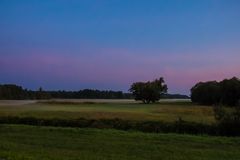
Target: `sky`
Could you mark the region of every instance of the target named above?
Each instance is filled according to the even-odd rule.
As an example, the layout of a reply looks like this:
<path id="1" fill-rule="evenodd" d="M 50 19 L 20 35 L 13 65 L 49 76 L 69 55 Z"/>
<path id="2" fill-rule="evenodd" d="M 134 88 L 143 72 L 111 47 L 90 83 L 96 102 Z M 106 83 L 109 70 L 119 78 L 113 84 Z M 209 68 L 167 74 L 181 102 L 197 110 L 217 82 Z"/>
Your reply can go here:
<path id="1" fill-rule="evenodd" d="M 42 87 L 46 90 L 77 90 L 87 88 L 105 90 L 120 90 L 127 92 L 133 82 L 153 80 L 160 77 L 164 77 L 170 93 L 189 94 L 191 86 L 200 81 L 220 80 L 235 76 L 240 78 L 240 0 L 114 0 L 0 0 L 0 84 L 13 83 L 31 89 Z"/>

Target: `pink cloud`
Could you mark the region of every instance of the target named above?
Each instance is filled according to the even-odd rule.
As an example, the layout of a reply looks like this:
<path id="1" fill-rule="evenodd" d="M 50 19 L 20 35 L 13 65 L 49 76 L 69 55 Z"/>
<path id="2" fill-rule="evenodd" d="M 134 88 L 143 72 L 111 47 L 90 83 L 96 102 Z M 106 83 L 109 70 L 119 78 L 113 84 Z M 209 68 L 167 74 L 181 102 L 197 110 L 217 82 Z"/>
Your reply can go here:
<path id="1" fill-rule="evenodd" d="M 105 84 L 109 83 L 128 87 L 133 81 L 145 81 L 154 79 L 163 76 L 168 84 L 171 92 L 187 92 L 197 81 L 220 80 L 224 78 L 229 78 L 235 76 L 240 76 L 240 64 L 239 62 L 240 56 L 234 52 L 227 57 L 222 52 L 216 53 L 214 52 L 206 56 L 199 54 L 181 54 L 167 53 L 161 54 L 157 52 L 149 55 L 122 49 L 99 49 L 98 54 L 75 54 L 77 55 L 60 54 L 56 52 L 49 52 L 45 51 L 44 53 L 36 52 L 23 55 L 0 55 L 0 62 L 1 70 L 7 72 L 11 75 L 17 75 L 21 74 L 25 76 L 40 79 L 70 83 L 90 83 Z"/>

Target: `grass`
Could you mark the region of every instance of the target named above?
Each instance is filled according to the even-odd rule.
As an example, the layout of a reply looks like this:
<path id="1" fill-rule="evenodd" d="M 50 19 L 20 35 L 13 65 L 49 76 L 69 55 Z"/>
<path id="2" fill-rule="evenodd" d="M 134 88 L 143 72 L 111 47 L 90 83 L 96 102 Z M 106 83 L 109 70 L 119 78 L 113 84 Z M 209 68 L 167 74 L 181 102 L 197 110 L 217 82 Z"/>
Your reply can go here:
<path id="1" fill-rule="evenodd" d="M 186 121 L 206 123 L 210 124 L 211 123 L 215 122 L 212 108 L 207 106 L 198 106 L 187 101 L 181 101 L 177 102 L 165 101 L 159 103 L 153 104 L 129 103 L 120 102 L 116 103 L 96 102 L 84 102 L 79 103 L 75 102 L 67 102 L 63 101 L 59 102 L 55 101 L 47 101 L 45 102 L 35 103 L 20 105 L 0 105 L 0 116 L 9 116 L 30 117 L 28 116 L 39 118 L 50 118 L 73 119 L 81 118 L 92 119 L 109 119 L 118 118 L 126 120 L 133 120 L 137 121 L 139 120 L 143 121 L 147 120 L 156 121 L 164 121 L 169 122 L 176 121 L 180 117 Z"/>
<path id="2" fill-rule="evenodd" d="M 129 132 L 113 130 L 86 129 L 72 128 L 40 127 L 21 125 L 0 125 L 0 159 L 15 160 L 51 160 L 71 160 L 75 159 L 88 160 L 113 160 L 147 160 L 145 159 L 157 160 L 235 160 L 240 159 L 240 138 L 215 137 L 169 134 L 158 134 L 135 132 Z"/>
<path id="3" fill-rule="evenodd" d="M 146 159 L 157 160 L 233 160 L 240 159 L 240 137 L 226 137 L 202 136 L 179 134 L 161 134 L 147 133 L 132 131 L 122 131 L 110 129 L 71 128 L 52 127 L 0 124 L 0 160 L 81 160 L 144 160 Z M 156 121 L 171 122 L 175 121 L 180 117 L 186 121 L 210 124 L 215 122 L 212 108 L 208 106 L 198 106 L 188 101 L 164 101 L 154 104 L 144 104 L 120 101 L 116 103 L 101 101 L 101 102 L 55 101 L 47 101 L 33 102 L 29 103 L 26 101 L 20 103 L 16 102 L 9 104 L 6 100 L 1 104 L 0 100 L 0 117 L 8 116 L 27 117 L 31 117 L 49 119 L 56 118 L 68 120 L 80 118 L 91 119 L 106 119 L 119 118 L 124 120 L 145 121 Z"/>

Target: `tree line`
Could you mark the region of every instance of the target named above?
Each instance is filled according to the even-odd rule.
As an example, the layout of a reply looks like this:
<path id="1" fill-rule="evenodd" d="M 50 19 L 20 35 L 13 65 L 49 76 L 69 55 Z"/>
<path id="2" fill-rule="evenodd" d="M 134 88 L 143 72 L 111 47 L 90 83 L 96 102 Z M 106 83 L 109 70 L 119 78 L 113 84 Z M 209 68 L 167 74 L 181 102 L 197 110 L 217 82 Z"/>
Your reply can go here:
<path id="1" fill-rule="evenodd" d="M 170 94 L 166 93 L 167 87 L 165 83 L 164 85 L 164 81 L 162 77 L 153 81 L 143 82 L 139 82 L 133 83 L 130 90 L 129 91 L 133 93 L 125 93 L 121 91 L 117 91 L 105 90 L 105 91 L 90 89 L 85 89 L 77 91 L 67 91 L 63 90 L 53 91 L 46 91 L 41 88 L 41 87 L 37 90 L 36 91 L 25 89 L 23 87 L 13 84 L 7 84 L 1 85 L 0 83 L 0 99 L 5 100 L 12 100 L 35 99 L 50 99 L 54 98 L 59 99 L 131 99 L 140 100 L 146 103 L 155 102 L 159 100 L 160 98 L 167 99 L 177 99 L 175 98 L 184 99 L 188 99 L 189 97 L 185 95 L 177 94 Z"/>
<path id="2" fill-rule="evenodd" d="M 107 90 L 103 91 L 97 90 L 87 89 L 76 91 L 67 91 L 63 90 L 59 91 L 44 91 L 41 87 L 36 91 L 25 89 L 23 89 L 23 87 L 13 84 L 6 84 L 4 85 L 0 85 L 0 99 L 9 100 L 33 99 L 46 99 L 57 98 L 76 99 L 85 99 L 83 98 L 90 99 L 128 99 L 132 98 L 132 94 L 128 93 L 124 93 L 121 91 L 109 91 Z"/>
<path id="3" fill-rule="evenodd" d="M 236 106 L 240 104 L 240 81 L 238 78 L 234 77 L 230 79 L 225 79 L 219 82 L 216 81 L 200 82 L 191 88 L 191 98 L 192 102 L 193 102 L 204 105 L 219 105 L 219 104 L 227 106 Z"/>

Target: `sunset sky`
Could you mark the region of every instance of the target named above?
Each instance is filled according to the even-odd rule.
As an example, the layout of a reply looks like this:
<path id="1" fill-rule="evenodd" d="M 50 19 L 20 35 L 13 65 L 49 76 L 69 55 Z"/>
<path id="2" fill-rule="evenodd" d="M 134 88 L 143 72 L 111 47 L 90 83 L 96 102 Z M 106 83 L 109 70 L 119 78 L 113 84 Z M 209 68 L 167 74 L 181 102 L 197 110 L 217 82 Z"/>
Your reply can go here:
<path id="1" fill-rule="evenodd" d="M 27 0 L 0 0 L 0 84 L 13 83 L 32 89 L 42 87 L 47 90 L 56 90 L 60 89 L 71 90 L 77 90 L 86 88 L 99 89 L 106 89 L 127 91 L 133 82 L 151 80 L 163 76 L 169 88 L 169 93 L 189 94 L 189 90 L 197 81 L 219 80 L 235 76 L 240 78 L 240 0 L 234 0 Z"/>

